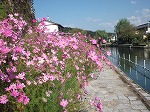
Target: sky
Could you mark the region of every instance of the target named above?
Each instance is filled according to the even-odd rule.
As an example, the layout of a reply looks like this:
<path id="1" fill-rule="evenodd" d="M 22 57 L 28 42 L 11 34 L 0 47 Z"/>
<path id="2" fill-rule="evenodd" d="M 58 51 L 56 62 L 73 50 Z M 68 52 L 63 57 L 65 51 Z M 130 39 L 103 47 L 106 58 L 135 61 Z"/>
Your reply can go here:
<path id="1" fill-rule="evenodd" d="M 60 24 L 65 27 L 80 28 L 86 30 L 96 31 L 97 30 L 104 30 L 107 32 L 114 32 L 114 27 L 119 21 L 119 20 L 124 18 L 128 19 L 131 23 L 132 24 L 136 26 L 141 24 L 148 23 L 150 20 L 150 0 L 34 0 L 34 6 L 36 19 L 39 19 L 45 17 L 52 21 Z"/>

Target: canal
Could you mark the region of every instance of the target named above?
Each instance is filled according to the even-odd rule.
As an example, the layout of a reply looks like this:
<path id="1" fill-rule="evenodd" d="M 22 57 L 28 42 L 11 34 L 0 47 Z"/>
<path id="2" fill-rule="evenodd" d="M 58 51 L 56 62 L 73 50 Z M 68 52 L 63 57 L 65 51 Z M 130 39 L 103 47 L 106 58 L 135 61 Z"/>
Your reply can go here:
<path id="1" fill-rule="evenodd" d="M 109 59 L 113 64 L 117 66 L 135 82 L 140 86 L 146 91 L 149 93 L 150 93 L 150 49 L 134 48 L 117 47 L 109 47 L 106 49 L 110 50 L 112 55 L 108 57 Z"/>

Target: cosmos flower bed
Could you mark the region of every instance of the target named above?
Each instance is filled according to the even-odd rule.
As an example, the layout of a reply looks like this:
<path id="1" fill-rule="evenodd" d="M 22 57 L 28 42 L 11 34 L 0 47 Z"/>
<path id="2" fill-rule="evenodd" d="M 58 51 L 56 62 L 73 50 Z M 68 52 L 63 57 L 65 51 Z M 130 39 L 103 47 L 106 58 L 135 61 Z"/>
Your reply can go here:
<path id="1" fill-rule="evenodd" d="M 97 69 L 101 70 L 103 66 L 100 60 L 104 60 L 107 58 L 103 55 L 98 43 L 97 41 L 80 33 L 76 34 L 68 34 L 55 32 L 51 33 L 45 33 L 46 29 L 42 23 L 43 27 L 37 26 L 31 27 L 20 17 L 16 14 L 10 14 L 8 18 L 0 22 L 0 88 L 0 111 L 5 112 L 21 112 L 19 111 L 28 112 L 59 112 L 64 111 L 68 112 L 77 111 L 80 109 L 80 99 L 82 91 L 86 93 L 84 87 L 88 85 L 87 79 L 91 77 L 90 73 Z M 101 112 L 101 105 L 98 101 L 97 107 Z"/>

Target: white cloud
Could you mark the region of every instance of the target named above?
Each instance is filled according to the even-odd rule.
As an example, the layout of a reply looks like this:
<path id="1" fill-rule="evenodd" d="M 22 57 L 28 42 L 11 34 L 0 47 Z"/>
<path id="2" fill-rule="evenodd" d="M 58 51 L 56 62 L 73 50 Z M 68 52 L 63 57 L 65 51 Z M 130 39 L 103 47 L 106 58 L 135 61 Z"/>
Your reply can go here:
<path id="1" fill-rule="evenodd" d="M 69 24 L 71 25 L 64 25 L 64 27 L 69 27 L 74 28 L 76 26 L 73 24 Z"/>
<path id="2" fill-rule="evenodd" d="M 132 24 L 136 25 L 140 25 L 148 22 L 149 20 L 150 22 L 150 9 L 143 9 L 140 11 L 138 11 L 138 15 L 136 17 L 135 15 L 127 18 Z"/>
<path id="3" fill-rule="evenodd" d="M 137 16 L 133 16 L 126 18 L 132 23 L 130 24 L 138 25 L 142 24 L 142 21 L 141 17 Z"/>
<path id="4" fill-rule="evenodd" d="M 150 18 L 150 9 L 143 9 L 142 12 L 143 16 L 146 18 Z"/>
<path id="5" fill-rule="evenodd" d="M 113 23 L 105 22 L 104 23 L 100 23 L 99 25 L 105 27 L 113 28 L 114 26 L 114 24 Z"/>
<path id="6" fill-rule="evenodd" d="M 97 22 L 102 20 L 98 18 L 91 18 L 89 17 L 85 19 L 88 21 Z"/>
<path id="7" fill-rule="evenodd" d="M 135 5 L 136 3 L 136 1 L 130 1 L 131 4 Z"/>

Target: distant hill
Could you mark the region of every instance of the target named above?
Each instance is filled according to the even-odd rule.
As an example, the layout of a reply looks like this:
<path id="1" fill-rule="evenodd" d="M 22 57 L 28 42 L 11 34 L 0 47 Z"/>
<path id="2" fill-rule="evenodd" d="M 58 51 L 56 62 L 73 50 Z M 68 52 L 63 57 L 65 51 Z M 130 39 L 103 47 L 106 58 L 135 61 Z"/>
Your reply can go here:
<path id="1" fill-rule="evenodd" d="M 106 30 L 99 30 L 95 31 L 85 30 L 78 28 L 64 27 L 63 32 L 68 33 L 68 32 L 72 33 L 76 33 L 81 32 L 82 34 L 86 34 L 87 36 L 90 35 L 92 37 L 97 39 L 99 37 L 105 38 L 106 39 L 112 36 L 113 34 L 114 36 L 114 33 L 110 33 L 105 31 Z"/>

